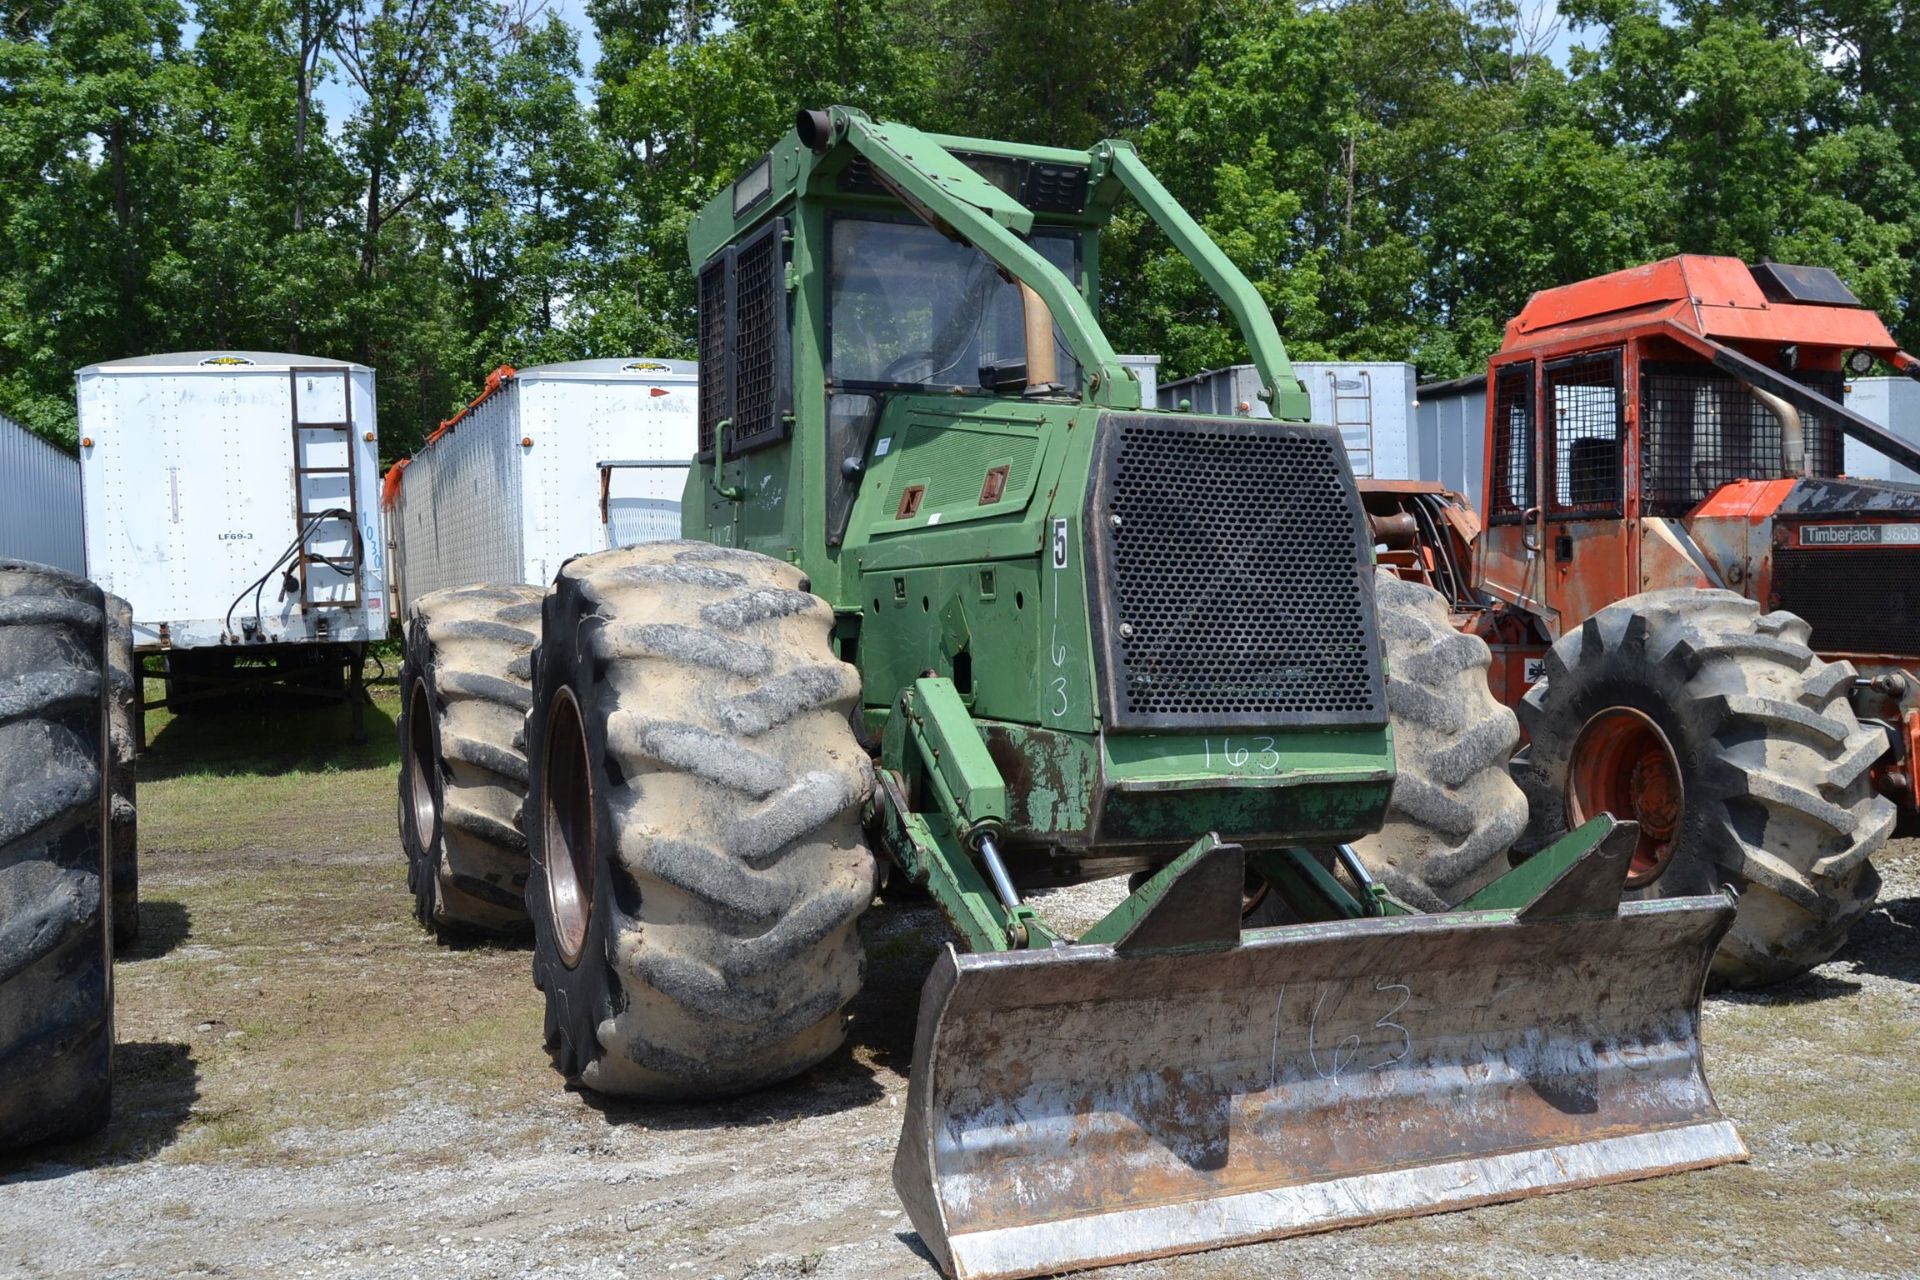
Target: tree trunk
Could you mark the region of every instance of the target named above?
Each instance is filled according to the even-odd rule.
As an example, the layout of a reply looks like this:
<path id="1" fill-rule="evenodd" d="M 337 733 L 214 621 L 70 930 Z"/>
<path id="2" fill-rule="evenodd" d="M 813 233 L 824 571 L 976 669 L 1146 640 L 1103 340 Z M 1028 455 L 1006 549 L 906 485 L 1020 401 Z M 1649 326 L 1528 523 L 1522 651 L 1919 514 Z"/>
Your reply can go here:
<path id="1" fill-rule="evenodd" d="M 377 242 L 382 223 L 381 202 L 383 181 L 382 164 L 378 160 L 370 166 L 366 200 L 365 229 L 361 259 L 361 275 L 363 283 L 371 283 L 378 256 Z"/>
<path id="2" fill-rule="evenodd" d="M 132 201 L 128 171 L 129 130 L 125 115 L 117 115 L 108 127 L 106 144 L 111 166 L 114 216 L 119 234 L 119 298 L 123 340 L 135 344 L 138 336 L 136 319 L 137 303 L 136 255 L 133 233 Z"/>
<path id="3" fill-rule="evenodd" d="M 314 15 L 310 4 L 303 4 L 301 8 L 299 58 L 296 70 L 296 115 L 293 150 L 293 195 L 292 228 L 297 233 L 304 229 L 304 195 L 305 183 L 304 156 L 312 87 L 311 65 L 315 44 L 313 36 Z"/>

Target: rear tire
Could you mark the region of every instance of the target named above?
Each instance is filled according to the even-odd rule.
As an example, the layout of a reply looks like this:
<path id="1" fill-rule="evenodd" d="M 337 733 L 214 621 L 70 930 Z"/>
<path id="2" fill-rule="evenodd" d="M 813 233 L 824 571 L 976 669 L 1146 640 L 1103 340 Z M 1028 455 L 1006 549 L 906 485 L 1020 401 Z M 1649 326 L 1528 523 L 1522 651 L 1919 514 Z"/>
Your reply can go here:
<path id="1" fill-rule="evenodd" d="M 1893 832 L 1895 807 L 1873 791 L 1868 769 L 1887 749 L 1883 729 L 1858 722 L 1847 696 L 1855 670 L 1846 662 L 1825 663 L 1809 650 L 1809 624 L 1786 612 L 1762 614 L 1757 604 L 1731 592 L 1681 589 L 1647 593 L 1607 606 L 1557 642 L 1547 654 L 1544 676 L 1524 697 L 1519 713 L 1531 743 L 1514 765 L 1533 803 L 1530 843 L 1541 846 L 1567 829 L 1574 783 L 1603 795 L 1595 774 L 1598 733 L 1579 743 L 1583 728 L 1627 721 L 1655 726 L 1670 746 L 1671 771 L 1683 798 L 1670 840 L 1646 852 L 1644 866 L 1658 877 L 1627 896 L 1649 898 L 1712 893 L 1729 884 L 1740 893 L 1737 916 L 1713 963 L 1717 983 L 1748 988 L 1784 980 L 1830 958 L 1874 900 L 1880 879 L 1868 860 Z M 1639 771 L 1631 782 L 1645 794 Z"/>
<path id="2" fill-rule="evenodd" d="M 523 720 L 531 702 L 531 653 L 536 641 L 542 590 L 518 584 L 465 586 L 431 593 L 415 601 L 410 614 L 400 681 L 400 828 L 418 920 L 441 936 L 523 933 L 526 928 L 527 847 L 520 820 L 528 782 Z"/>
<path id="3" fill-rule="evenodd" d="M 532 777 L 527 814 L 536 981 L 547 997 L 547 1041 L 561 1072 L 598 1092 L 656 1099 L 723 1096 L 777 1083 L 821 1061 L 839 1046 L 865 964 L 855 923 L 876 893 L 875 863 L 862 837 L 858 812 L 872 789 L 872 768 L 850 725 L 861 692 L 857 672 L 837 659 L 830 640 L 833 617 L 796 566 L 753 553 L 693 542 L 650 543 L 577 558 L 564 565 L 546 602 L 528 729 Z"/>
<path id="4" fill-rule="evenodd" d="M 108 850 L 106 620 L 100 588 L 63 570 L 17 561 L 0 561 L 0 1148 L 79 1137 L 100 1128 L 108 1118 L 113 1037 Z"/>
<path id="5" fill-rule="evenodd" d="M 1387 665 L 1387 691 L 1394 742 L 1396 777 L 1385 825 L 1353 846 L 1375 878 L 1402 900 L 1423 910 L 1443 910 L 1460 902 L 1511 868 L 1509 849 L 1527 826 L 1527 799 L 1507 772 L 1519 731 L 1514 713 L 1493 698 L 1487 679 L 1492 657 L 1484 640 L 1453 628 L 1444 598 L 1431 588 L 1403 579 L 1384 568 L 1376 570 L 1376 601 Z"/>
<path id="6" fill-rule="evenodd" d="M 111 688 L 109 708 L 110 744 L 109 774 L 111 803 L 113 934 L 115 949 L 129 948 L 137 939 L 139 931 L 138 854 L 135 764 L 140 746 L 136 727 L 137 669 L 133 647 L 132 614 L 128 601 L 109 594 L 105 598 L 109 637 L 108 663 Z"/>

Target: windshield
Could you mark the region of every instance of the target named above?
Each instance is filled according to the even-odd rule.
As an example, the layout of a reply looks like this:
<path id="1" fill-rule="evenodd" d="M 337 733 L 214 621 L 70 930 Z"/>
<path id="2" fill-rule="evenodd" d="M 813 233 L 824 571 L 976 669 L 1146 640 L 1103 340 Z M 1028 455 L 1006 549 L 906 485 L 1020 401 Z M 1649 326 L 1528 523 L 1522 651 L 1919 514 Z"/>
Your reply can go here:
<path id="1" fill-rule="evenodd" d="M 835 382 L 979 388 L 982 365 L 1025 359 L 1023 315 L 1020 292 L 979 249 L 950 239 L 926 224 L 840 216 L 832 224 L 829 274 L 830 376 Z M 1078 281 L 1077 232 L 1035 229 L 1031 246 L 1072 280 Z M 1059 380 L 1069 388 L 1079 385 L 1079 368 L 1055 324 L 1054 333 Z"/>

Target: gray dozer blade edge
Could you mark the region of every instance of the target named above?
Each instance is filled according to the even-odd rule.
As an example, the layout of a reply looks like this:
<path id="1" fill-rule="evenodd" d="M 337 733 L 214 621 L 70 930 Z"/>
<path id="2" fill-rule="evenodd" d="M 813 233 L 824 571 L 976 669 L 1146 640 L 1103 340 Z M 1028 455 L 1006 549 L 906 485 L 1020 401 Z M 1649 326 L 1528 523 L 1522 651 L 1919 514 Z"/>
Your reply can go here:
<path id="1" fill-rule="evenodd" d="M 1101 945 L 941 957 L 923 992 L 906 1119 L 893 1178 L 913 1223 L 945 1272 L 966 1280 L 1033 1276 L 1459 1208 L 1743 1160 L 1747 1152 L 1703 1078 L 1698 1030 L 1704 975 L 1733 910 L 1724 896 L 1636 902 L 1574 916 L 1491 910 L 1365 919 L 1246 932 L 1235 946 L 1174 954 Z"/>

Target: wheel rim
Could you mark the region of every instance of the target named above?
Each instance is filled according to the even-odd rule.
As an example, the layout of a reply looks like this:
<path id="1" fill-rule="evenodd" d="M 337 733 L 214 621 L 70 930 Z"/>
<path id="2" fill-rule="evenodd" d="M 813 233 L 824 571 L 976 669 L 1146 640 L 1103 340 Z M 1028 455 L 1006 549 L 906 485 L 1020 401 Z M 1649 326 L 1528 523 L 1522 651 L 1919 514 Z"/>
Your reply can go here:
<path id="1" fill-rule="evenodd" d="M 1646 714 L 1628 707 L 1612 707 L 1594 715 L 1583 727 L 1572 750 L 1567 803 L 1570 826 L 1574 828 L 1603 812 L 1640 823 L 1639 839 L 1629 865 L 1625 884 L 1631 889 L 1643 887 L 1658 879 L 1672 860 L 1685 811 L 1685 793 L 1677 755 L 1663 731 Z"/>
<path id="2" fill-rule="evenodd" d="M 543 823 L 548 912 L 560 957 L 569 969 L 576 966 L 584 949 L 591 921 L 596 863 L 594 802 L 588 749 L 580 710 L 570 690 L 563 688 L 554 696 L 549 709 L 543 765 Z"/>
<path id="3" fill-rule="evenodd" d="M 433 738 L 431 700 L 424 680 L 415 680 L 410 694 L 408 712 L 408 743 L 407 760 L 409 803 L 408 809 L 415 839 L 423 852 L 431 850 L 438 833 L 438 814 L 434 781 L 439 767 Z"/>

